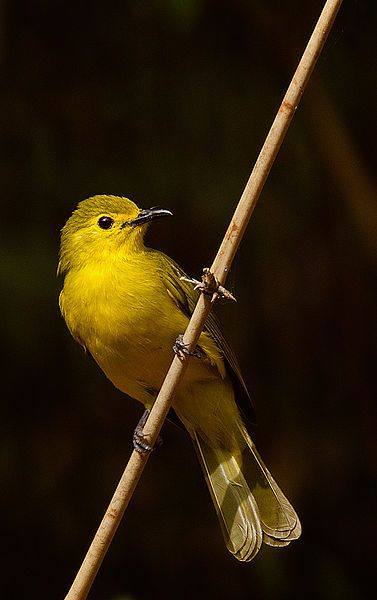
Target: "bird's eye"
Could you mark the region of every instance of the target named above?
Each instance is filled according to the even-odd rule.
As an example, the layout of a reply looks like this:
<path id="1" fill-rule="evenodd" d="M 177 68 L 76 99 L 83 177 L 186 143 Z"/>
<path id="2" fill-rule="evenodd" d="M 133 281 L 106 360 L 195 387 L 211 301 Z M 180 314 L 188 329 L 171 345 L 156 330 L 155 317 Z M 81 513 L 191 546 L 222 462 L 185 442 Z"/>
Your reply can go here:
<path id="1" fill-rule="evenodd" d="M 99 227 L 105 230 L 107 230 L 111 228 L 114 222 L 114 221 L 111 217 L 105 216 L 99 218 L 98 223 Z"/>

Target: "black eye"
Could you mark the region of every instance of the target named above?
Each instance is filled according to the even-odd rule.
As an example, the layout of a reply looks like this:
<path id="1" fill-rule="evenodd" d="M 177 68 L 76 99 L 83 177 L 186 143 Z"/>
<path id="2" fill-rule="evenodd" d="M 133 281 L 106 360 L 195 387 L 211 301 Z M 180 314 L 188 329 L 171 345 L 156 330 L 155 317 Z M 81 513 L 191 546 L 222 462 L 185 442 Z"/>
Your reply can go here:
<path id="1" fill-rule="evenodd" d="M 98 223 L 99 227 L 105 230 L 107 230 L 111 228 L 114 222 L 114 221 L 111 217 L 105 216 L 99 218 Z"/>

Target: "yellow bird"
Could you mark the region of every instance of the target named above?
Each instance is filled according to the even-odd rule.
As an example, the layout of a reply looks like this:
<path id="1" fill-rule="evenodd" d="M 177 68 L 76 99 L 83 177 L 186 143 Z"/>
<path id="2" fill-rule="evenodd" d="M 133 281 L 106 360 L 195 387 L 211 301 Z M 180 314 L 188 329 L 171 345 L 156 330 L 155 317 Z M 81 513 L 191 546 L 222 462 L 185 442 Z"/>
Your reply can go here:
<path id="1" fill-rule="evenodd" d="M 117 388 L 141 402 L 147 410 L 151 408 L 173 358 L 177 339 L 185 330 L 199 294 L 191 284 L 180 279 L 186 275 L 175 262 L 161 252 L 146 247 L 143 240 L 148 222 L 173 213 L 161 208 L 139 209 L 130 199 L 101 194 L 82 201 L 62 229 L 58 272 L 65 275 L 64 286 L 60 296 L 60 308 L 71 334 L 90 354 Z M 266 468 L 249 435 L 237 404 L 247 413 L 251 404 L 237 361 L 215 317 L 211 314 L 199 339 L 198 350 L 191 359 L 173 402 L 174 411 L 188 431 L 195 446 L 229 551 L 240 561 L 249 561 L 255 556 L 263 542 L 272 546 L 285 546 L 300 536 L 301 528 L 297 514 Z M 133 441 L 140 452 L 144 446 L 140 432 Z"/>

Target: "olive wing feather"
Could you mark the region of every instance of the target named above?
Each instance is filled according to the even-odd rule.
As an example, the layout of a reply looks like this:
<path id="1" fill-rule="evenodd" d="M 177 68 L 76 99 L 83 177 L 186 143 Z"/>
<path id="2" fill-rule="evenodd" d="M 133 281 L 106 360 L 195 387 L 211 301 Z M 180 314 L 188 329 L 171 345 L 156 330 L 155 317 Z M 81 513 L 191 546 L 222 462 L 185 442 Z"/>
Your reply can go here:
<path id="1" fill-rule="evenodd" d="M 235 386 L 236 396 L 236 400 L 245 417 L 252 422 L 255 422 L 255 414 L 250 396 L 240 370 L 239 364 L 232 348 L 226 338 L 223 332 L 220 323 L 215 315 L 212 311 L 207 318 L 204 328 L 205 331 L 210 334 L 223 356 L 230 369 L 229 373 Z M 169 294 L 177 305 L 189 319 L 193 312 L 199 296 L 200 292 L 194 289 L 194 285 L 180 278 L 189 276 L 172 260 L 165 255 L 163 273 L 164 283 Z"/>

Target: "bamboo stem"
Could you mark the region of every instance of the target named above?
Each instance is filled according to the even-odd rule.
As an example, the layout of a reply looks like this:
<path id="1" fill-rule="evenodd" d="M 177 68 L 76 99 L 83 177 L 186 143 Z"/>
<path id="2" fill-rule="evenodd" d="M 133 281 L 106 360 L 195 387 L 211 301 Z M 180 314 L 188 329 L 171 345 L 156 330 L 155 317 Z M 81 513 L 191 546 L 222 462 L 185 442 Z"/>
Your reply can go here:
<path id="1" fill-rule="evenodd" d="M 343 0 L 327 0 L 324 7 L 266 139 L 211 268 L 220 283 L 224 284 L 234 257 L 268 175 L 320 53 Z M 133 451 L 116 490 L 84 560 L 65 600 L 85 600 L 142 473 L 149 456 Z M 183 376 L 188 364 L 188 358 L 182 360 L 175 356 L 144 428 L 148 443 L 154 445 L 171 405 L 174 392 Z M 190 350 L 194 350 L 212 305 L 211 296 L 201 294 L 185 333 L 183 340 Z"/>

